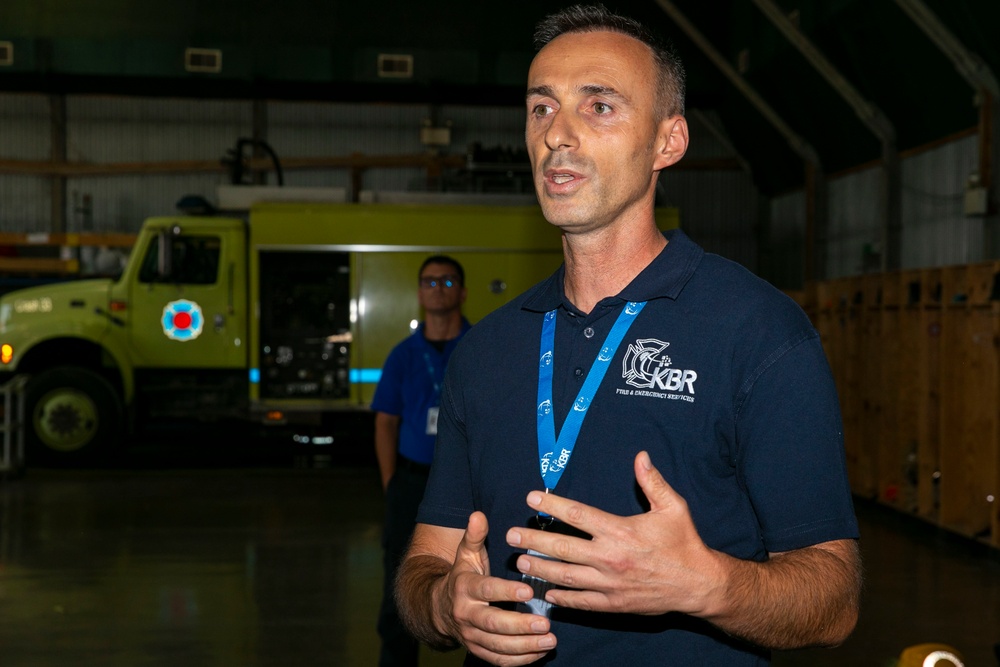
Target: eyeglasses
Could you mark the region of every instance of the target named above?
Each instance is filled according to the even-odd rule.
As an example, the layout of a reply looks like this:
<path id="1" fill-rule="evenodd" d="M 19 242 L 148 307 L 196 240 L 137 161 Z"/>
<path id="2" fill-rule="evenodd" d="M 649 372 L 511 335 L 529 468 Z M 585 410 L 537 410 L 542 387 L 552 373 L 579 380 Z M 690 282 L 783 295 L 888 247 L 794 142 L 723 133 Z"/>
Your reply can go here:
<path id="1" fill-rule="evenodd" d="M 458 277 L 454 275 L 445 275 L 443 276 L 423 276 L 419 278 L 419 284 L 421 288 L 430 289 L 434 288 L 440 285 L 447 289 L 453 288 L 458 285 Z"/>

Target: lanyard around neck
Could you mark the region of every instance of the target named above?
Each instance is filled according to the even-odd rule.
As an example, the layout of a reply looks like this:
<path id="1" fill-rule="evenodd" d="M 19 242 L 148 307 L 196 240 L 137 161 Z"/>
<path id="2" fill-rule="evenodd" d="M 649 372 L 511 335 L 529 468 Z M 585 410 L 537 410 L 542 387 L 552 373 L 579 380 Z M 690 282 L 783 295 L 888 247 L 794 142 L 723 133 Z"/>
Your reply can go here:
<path id="1" fill-rule="evenodd" d="M 540 352 L 537 413 L 537 433 L 540 470 L 543 482 L 547 491 L 553 490 L 561 477 L 575 446 L 584 418 L 616 351 L 635 318 L 645 306 L 645 302 L 627 302 L 623 308 L 594 361 L 572 407 L 564 421 L 556 439 L 552 395 L 553 363 L 557 309 L 547 312 L 544 317 L 540 345 Z"/>
<path id="2" fill-rule="evenodd" d="M 425 351 L 423 355 L 434 392 L 434 405 L 438 405 L 439 403 L 441 391 L 441 381 L 438 376 L 431 358 L 430 352 Z"/>

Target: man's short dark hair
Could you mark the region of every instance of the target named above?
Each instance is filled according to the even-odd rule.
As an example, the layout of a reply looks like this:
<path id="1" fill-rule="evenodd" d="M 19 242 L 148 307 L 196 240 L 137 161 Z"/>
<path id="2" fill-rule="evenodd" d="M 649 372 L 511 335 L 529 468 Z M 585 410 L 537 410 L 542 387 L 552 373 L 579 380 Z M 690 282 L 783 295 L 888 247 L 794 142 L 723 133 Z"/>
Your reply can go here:
<path id="1" fill-rule="evenodd" d="M 463 267 L 458 261 L 451 257 L 444 255 L 434 255 L 424 260 L 418 272 L 418 279 L 422 274 L 424 269 L 431 264 L 445 264 L 453 267 L 458 278 L 458 282 L 460 286 L 464 287 L 465 276 Z"/>
<path id="2" fill-rule="evenodd" d="M 534 35 L 535 50 L 539 50 L 562 34 L 606 31 L 620 33 L 631 37 L 647 45 L 651 50 L 658 70 L 657 103 L 665 118 L 675 115 L 683 115 L 685 108 L 685 73 L 683 65 L 673 50 L 656 37 L 644 26 L 634 19 L 612 13 L 602 4 L 589 5 L 577 4 L 548 16 L 537 25 Z"/>

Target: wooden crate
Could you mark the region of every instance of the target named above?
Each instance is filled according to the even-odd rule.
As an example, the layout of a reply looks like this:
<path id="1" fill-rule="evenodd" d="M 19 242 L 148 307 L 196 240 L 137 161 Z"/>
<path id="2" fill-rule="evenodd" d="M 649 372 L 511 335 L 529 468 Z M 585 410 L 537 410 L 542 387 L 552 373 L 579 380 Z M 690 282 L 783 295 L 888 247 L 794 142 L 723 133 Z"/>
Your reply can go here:
<path id="1" fill-rule="evenodd" d="M 948 310 L 943 326 L 944 331 L 941 388 L 942 392 L 940 508 L 939 521 L 945 526 L 971 536 L 982 537 L 991 531 L 990 509 L 987 500 L 992 491 L 993 462 L 996 455 L 996 356 L 993 344 L 995 324 L 991 312 L 980 309 Z"/>
<path id="2" fill-rule="evenodd" d="M 822 338 L 840 397 L 848 472 L 853 493 L 921 517 L 943 527 L 1000 548 L 1000 261 L 968 265 L 865 275 L 822 282 L 810 287 L 810 314 Z"/>
<path id="3" fill-rule="evenodd" d="M 917 333 L 921 364 L 917 371 L 915 397 L 919 413 L 917 451 L 917 511 L 919 515 L 933 521 L 938 522 L 939 503 L 941 421 L 941 336 L 942 332 L 941 283 L 941 269 L 933 269 L 921 271 L 922 297 L 918 310 Z"/>
<path id="4" fill-rule="evenodd" d="M 915 512 L 917 504 L 917 486 L 916 463 L 918 407 L 911 399 L 911 373 L 915 370 L 914 361 L 921 353 L 915 333 L 914 313 L 919 312 L 918 307 L 908 305 L 907 284 L 920 279 L 919 272 L 893 272 L 883 275 L 881 291 L 882 303 L 879 310 L 881 322 L 878 352 L 882 364 L 879 387 L 881 397 L 877 465 L 877 491 L 879 501 L 902 511 Z"/>

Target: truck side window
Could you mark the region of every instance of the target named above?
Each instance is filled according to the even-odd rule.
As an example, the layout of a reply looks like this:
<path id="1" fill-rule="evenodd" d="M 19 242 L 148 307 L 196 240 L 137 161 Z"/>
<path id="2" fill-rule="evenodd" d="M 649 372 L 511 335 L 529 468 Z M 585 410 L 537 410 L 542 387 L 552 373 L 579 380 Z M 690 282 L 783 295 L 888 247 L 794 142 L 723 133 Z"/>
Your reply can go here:
<path id="1" fill-rule="evenodd" d="M 139 281 L 143 283 L 159 282 L 181 284 L 209 285 L 217 282 L 221 242 L 218 237 L 196 236 L 170 236 L 170 246 L 172 262 L 170 275 L 160 275 L 158 271 L 159 237 L 154 237 L 148 248 L 139 273 Z"/>

